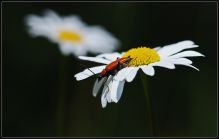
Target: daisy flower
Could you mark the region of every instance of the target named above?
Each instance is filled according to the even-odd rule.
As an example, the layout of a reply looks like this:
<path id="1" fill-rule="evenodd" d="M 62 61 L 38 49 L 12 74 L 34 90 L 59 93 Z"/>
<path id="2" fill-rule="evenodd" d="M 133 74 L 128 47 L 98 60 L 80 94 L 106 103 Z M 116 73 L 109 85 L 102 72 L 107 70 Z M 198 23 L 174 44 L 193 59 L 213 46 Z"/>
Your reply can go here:
<path id="1" fill-rule="evenodd" d="M 112 34 L 106 31 L 103 27 L 99 26 L 89 26 L 82 22 L 79 16 L 75 15 L 71 15 L 63 17 L 61 17 L 51 10 L 46 10 L 44 13 L 44 17 L 42 17 L 35 15 L 28 15 L 25 19 L 26 24 L 29 28 L 29 32 L 33 37 L 42 36 L 48 38 L 50 41 L 58 44 L 61 52 L 65 55 L 73 54 L 77 56 L 81 55 L 85 55 L 87 52 L 96 53 L 102 53 L 111 52 L 118 48 L 119 42 Z"/>
<path id="2" fill-rule="evenodd" d="M 106 67 L 106 65 L 117 59 L 117 58 L 128 57 L 128 56 L 132 58 L 127 67 L 124 68 L 117 72 L 115 76 L 110 75 L 105 83 L 103 78 L 101 81 L 96 80 L 93 89 L 93 95 L 96 96 L 101 87 L 104 82 L 105 84 L 102 93 L 101 99 L 102 107 L 106 107 L 107 103 L 113 102 L 117 103 L 121 97 L 123 90 L 125 82 L 132 82 L 135 77 L 137 73 L 140 69 L 147 75 L 154 76 L 155 72 L 154 67 L 157 66 L 166 68 L 171 69 L 175 69 L 175 65 L 182 65 L 190 67 L 197 70 L 199 69 L 191 65 L 192 61 L 184 57 L 190 57 L 205 56 L 200 53 L 192 50 L 184 50 L 186 49 L 199 47 L 189 40 L 186 40 L 173 44 L 162 47 L 157 47 L 152 49 L 147 47 L 143 47 L 133 48 L 127 51 L 128 52 L 118 53 L 119 52 L 101 54 L 95 57 L 91 57 L 79 56 L 80 59 L 85 60 L 91 61 L 104 64 L 105 65 L 90 68 L 83 71 L 75 75 L 76 80 L 82 80 L 99 73 Z"/>

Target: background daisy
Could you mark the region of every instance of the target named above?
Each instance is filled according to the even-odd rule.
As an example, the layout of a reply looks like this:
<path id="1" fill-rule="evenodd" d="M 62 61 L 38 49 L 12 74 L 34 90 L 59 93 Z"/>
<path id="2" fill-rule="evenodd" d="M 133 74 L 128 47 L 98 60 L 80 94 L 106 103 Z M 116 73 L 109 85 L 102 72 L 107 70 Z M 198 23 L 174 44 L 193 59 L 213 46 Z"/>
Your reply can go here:
<path id="1" fill-rule="evenodd" d="M 61 51 L 64 55 L 74 54 L 75 55 L 83 55 L 87 54 L 87 52 L 95 53 L 112 52 L 112 51 L 117 49 L 119 45 L 119 40 L 116 38 L 110 33 L 100 26 L 89 26 L 81 20 L 79 16 L 77 15 L 70 15 L 61 17 L 51 10 L 48 10 L 44 11 L 44 16 L 30 15 L 28 15 L 25 19 L 26 24 L 27 24 L 30 35 L 34 37 L 41 36 L 48 38 L 51 41 L 58 44 Z"/>

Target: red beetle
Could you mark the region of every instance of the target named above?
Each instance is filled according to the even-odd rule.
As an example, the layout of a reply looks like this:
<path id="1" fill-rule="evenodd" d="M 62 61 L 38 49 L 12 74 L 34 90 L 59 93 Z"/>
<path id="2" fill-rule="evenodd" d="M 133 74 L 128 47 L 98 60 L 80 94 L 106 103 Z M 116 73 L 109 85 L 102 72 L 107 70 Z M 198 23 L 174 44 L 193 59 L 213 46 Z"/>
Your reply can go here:
<path id="1" fill-rule="evenodd" d="M 132 57 L 131 59 L 129 55 L 128 57 L 120 58 L 116 58 L 118 59 L 114 61 L 109 64 L 104 68 L 106 69 L 103 69 L 101 73 L 100 73 L 98 77 L 98 81 L 102 79 L 104 77 L 108 77 L 110 75 L 114 76 L 118 71 L 125 67 L 127 67 L 128 63 L 132 60 Z"/>
<path id="2" fill-rule="evenodd" d="M 133 59 L 129 56 L 128 57 L 120 58 L 116 58 L 118 59 L 114 61 L 107 65 L 101 72 L 98 76 L 93 89 L 93 95 L 96 96 L 98 92 L 101 87 L 107 80 L 110 75 L 114 76 L 116 74 L 122 69 L 128 66 L 129 62 Z M 95 73 L 88 68 L 88 70 L 90 70 L 94 75 Z M 106 85 L 108 89 L 109 91 L 109 89 L 108 85 Z"/>

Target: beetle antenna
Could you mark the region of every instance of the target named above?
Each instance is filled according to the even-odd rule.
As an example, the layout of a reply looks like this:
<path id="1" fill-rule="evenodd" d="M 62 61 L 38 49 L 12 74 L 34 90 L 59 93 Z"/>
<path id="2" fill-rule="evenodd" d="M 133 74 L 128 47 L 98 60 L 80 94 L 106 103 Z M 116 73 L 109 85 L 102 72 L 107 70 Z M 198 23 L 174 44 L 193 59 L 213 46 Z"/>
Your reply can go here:
<path id="1" fill-rule="evenodd" d="M 95 73 L 89 68 L 87 68 L 87 69 L 95 75 Z"/>
<path id="2" fill-rule="evenodd" d="M 96 75 L 92 70 L 85 65 L 80 63 L 80 65 L 86 67 L 89 71 L 95 75 Z"/>

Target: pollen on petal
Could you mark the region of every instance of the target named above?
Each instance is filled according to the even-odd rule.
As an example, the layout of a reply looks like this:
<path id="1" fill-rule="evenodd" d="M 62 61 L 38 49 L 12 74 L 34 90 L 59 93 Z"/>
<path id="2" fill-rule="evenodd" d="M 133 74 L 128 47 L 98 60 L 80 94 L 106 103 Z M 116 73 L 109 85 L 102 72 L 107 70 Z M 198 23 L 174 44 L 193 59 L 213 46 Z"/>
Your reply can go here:
<path id="1" fill-rule="evenodd" d="M 160 61 L 160 57 L 156 51 L 156 50 L 150 48 L 144 47 L 137 47 L 139 48 L 135 48 L 128 50 L 130 51 L 125 52 L 122 57 L 126 57 L 130 56 L 132 59 L 129 64 L 130 66 L 134 66 L 147 65 L 151 63 L 157 62 Z"/>

